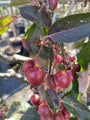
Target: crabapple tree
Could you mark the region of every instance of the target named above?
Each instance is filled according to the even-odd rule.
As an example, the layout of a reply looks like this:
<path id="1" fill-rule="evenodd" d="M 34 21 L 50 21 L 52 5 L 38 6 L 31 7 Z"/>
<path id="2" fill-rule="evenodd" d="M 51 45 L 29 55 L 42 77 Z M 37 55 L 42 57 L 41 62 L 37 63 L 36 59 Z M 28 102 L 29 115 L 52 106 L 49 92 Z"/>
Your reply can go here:
<path id="1" fill-rule="evenodd" d="M 22 0 L 20 3 L 20 1 L 15 3 L 15 0 L 12 0 L 11 5 L 15 5 L 20 4 L 27 3 L 28 5 L 23 6 L 19 8 L 20 10 L 20 15 L 24 18 L 32 22 L 32 25 L 28 26 L 27 30 L 23 39 L 22 42 L 23 47 L 27 50 L 30 54 L 33 53 L 36 55 L 32 60 L 28 60 L 23 63 L 22 68 L 22 69 L 24 73 L 27 78 L 27 80 L 30 85 L 30 89 L 34 92 L 30 99 L 31 103 L 34 105 L 30 107 L 35 109 L 30 113 L 28 113 L 28 120 L 36 120 L 34 119 L 41 120 L 69 120 L 67 119 L 89 120 L 90 118 L 90 111 L 82 102 L 80 98 L 81 97 L 80 95 L 78 77 L 79 79 L 79 73 L 83 71 L 89 71 L 88 67 L 90 60 L 90 40 L 88 36 L 90 36 L 90 12 L 82 13 L 75 14 L 53 20 L 54 13 L 56 13 L 57 17 L 58 17 L 57 13 L 59 2 L 59 0 L 37 0 L 29 1 L 29 2 L 26 0 L 26 2 Z M 74 56 L 69 50 L 65 48 L 65 43 L 71 43 L 71 42 L 75 43 L 76 48 L 80 47 L 80 51 L 79 51 L 77 56 Z M 48 64 L 43 69 L 43 67 L 39 65 L 39 58 L 46 61 Z M 8 22 L 8 25 L 13 21 L 17 19 L 12 16 L 11 15 L 12 20 Z M 5 29 L 6 25 L 4 27 L 0 28 L 0 31 L 2 34 Z M 84 38 L 88 37 L 88 41 L 83 40 L 85 42 L 79 41 Z M 3 18 L 4 16 L 0 18 L 6 20 Z M 35 116 L 37 118 L 34 118 L 34 114 Z M 72 117 L 71 115 L 72 112 Z"/>

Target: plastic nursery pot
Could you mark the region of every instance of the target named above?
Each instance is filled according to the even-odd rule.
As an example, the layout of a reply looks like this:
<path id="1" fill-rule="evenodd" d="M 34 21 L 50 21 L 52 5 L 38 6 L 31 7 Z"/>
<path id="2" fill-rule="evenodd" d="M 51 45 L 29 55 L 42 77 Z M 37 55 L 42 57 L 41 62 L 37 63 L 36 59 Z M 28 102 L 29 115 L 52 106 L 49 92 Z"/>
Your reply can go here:
<path id="1" fill-rule="evenodd" d="M 21 52 L 21 48 L 19 47 L 15 47 L 13 48 L 11 47 L 7 48 L 6 48 L 4 52 L 6 55 L 11 56 L 15 54 L 20 54 Z"/>
<path id="2" fill-rule="evenodd" d="M 22 42 L 21 44 L 22 40 L 22 37 L 13 37 L 9 39 L 10 45 L 14 47 L 22 46 Z"/>

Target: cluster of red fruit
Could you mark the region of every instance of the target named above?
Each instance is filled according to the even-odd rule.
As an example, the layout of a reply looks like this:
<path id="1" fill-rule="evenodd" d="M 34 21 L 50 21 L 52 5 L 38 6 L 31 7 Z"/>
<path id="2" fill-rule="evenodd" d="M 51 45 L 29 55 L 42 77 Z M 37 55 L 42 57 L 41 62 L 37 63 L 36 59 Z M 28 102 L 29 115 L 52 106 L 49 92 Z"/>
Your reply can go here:
<path id="1" fill-rule="evenodd" d="M 66 70 L 64 71 L 58 71 L 55 75 L 51 74 L 47 74 L 45 78 L 45 83 L 47 84 L 44 84 L 48 87 L 47 88 L 55 90 L 58 86 L 59 90 L 61 88 L 66 88 L 70 85 L 70 81 L 74 82 L 73 81 L 75 80 L 75 73 L 73 72 L 79 72 L 80 70 L 80 65 L 78 64 L 73 63 L 75 62 L 75 57 L 73 56 L 68 56 L 68 57 L 67 61 L 65 59 L 66 58 L 64 58 L 60 55 L 56 55 L 55 62 L 54 63 L 56 67 L 58 63 L 59 64 L 63 64 L 65 66 Z M 72 64 L 68 66 L 68 63 L 67 62 L 68 60 L 71 64 L 72 62 Z"/>
<path id="2" fill-rule="evenodd" d="M 36 65 L 35 60 L 29 60 L 24 62 L 23 67 L 23 71 L 26 73 L 28 81 L 29 81 L 29 83 L 35 86 L 37 86 L 41 84 L 45 76 L 45 80 L 46 86 L 50 89 L 55 89 L 57 85 L 60 88 L 67 88 L 69 85 L 71 80 L 73 82 L 75 79 L 75 75 L 73 71 L 71 70 L 73 69 L 75 72 L 79 72 L 80 70 L 80 66 L 79 64 L 75 64 L 74 61 L 75 61 L 75 57 L 73 56 L 68 56 L 68 58 L 66 62 L 65 58 L 60 55 L 56 55 L 56 57 L 54 61 L 55 66 L 60 63 L 61 64 L 63 64 L 65 66 L 66 70 L 64 71 L 58 71 L 55 75 L 53 74 L 46 74 L 46 78 L 45 75 L 45 74 L 42 68 L 38 67 L 36 67 Z M 68 62 L 73 63 L 72 66 L 72 69 L 71 67 L 70 65 L 68 68 L 67 61 L 70 61 Z M 67 57 L 68 54 L 69 53 L 65 53 Z"/>
<path id="3" fill-rule="evenodd" d="M 55 74 L 56 75 L 51 74 L 53 75 L 48 74 L 46 75 L 45 80 L 46 84 L 49 89 L 55 89 L 56 87 L 57 86 L 61 88 L 67 88 L 69 86 L 70 82 L 71 79 L 72 83 L 75 79 L 75 75 L 73 71 L 71 70 L 68 70 L 64 71 L 60 71 Z M 34 60 L 27 60 L 29 61 L 25 61 L 23 65 L 23 71 L 26 73 L 28 81 L 30 82 L 28 83 L 35 85 L 33 86 L 37 86 L 41 84 L 44 78 L 45 74 L 42 68 L 38 67 L 35 66 L 35 64 Z M 80 65 L 78 64 L 74 64 L 73 66 L 73 70 L 78 71 L 80 70 Z"/>
<path id="4" fill-rule="evenodd" d="M 45 74 L 42 68 L 38 67 L 36 67 L 34 60 L 27 60 L 29 61 L 25 61 L 22 68 L 23 68 L 24 73 L 25 72 L 29 83 L 35 86 L 36 86 L 40 85 L 44 78 Z"/>
<path id="5" fill-rule="evenodd" d="M 0 105 L 0 118 L 5 119 L 6 118 L 6 114 L 8 109 L 6 105 L 4 104 L 5 105 L 1 104 Z"/>
<path id="6" fill-rule="evenodd" d="M 65 107 L 63 103 L 61 103 L 62 108 L 57 112 L 56 113 L 52 113 L 52 112 L 47 103 L 46 104 L 46 100 L 45 102 L 40 102 L 40 98 L 38 94 L 33 94 L 31 97 L 31 102 L 38 111 L 39 115 L 40 113 L 41 119 L 42 120 L 66 120 L 70 118 L 70 113 L 69 112 Z"/>
<path id="7" fill-rule="evenodd" d="M 39 44 L 42 46 L 41 47 L 35 59 L 33 60 L 29 60 L 25 61 L 22 67 L 27 77 L 28 82 L 36 88 L 40 85 L 44 86 L 45 89 L 51 89 L 57 92 L 58 92 L 58 88 L 60 90 L 62 88 L 67 88 L 70 84 L 71 81 L 72 83 L 75 79 L 75 73 L 73 72 L 79 72 L 80 70 L 80 65 L 75 63 L 76 58 L 73 56 L 71 56 L 66 52 L 64 50 L 62 55 L 61 51 L 57 45 L 58 44 L 48 41 L 47 45 L 50 45 L 51 49 L 52 47 L 53 55 L 54 59 L 52 64 L 51 66 L 51 70 L 49 67 L 48 74 L 47 72 L 46 76 L 44 71 L 41 67 L 37 67 L 36 64 L 38 57 L 42 47 L 46 44 L 40 44 L 41 43 L 39 40 Z M 63 107 L 63 108 L 58 111 L 60 112 L 52 113 L 52 112 L 47 103 L 45 99 L 43 99 L 43 102 L 41 101 L 39 95 L 35 94 L 31 96 L 31 101 L 34 106 L 38 111 L 41 117 L 41 120 L 63 120 L 68 119 L 70 118 L 70 114 L 63 104 L 60 105 Z M 63 64 L 65 66 L 65 70 L 63 71 L 59 71 L 57 64 Z M 53 71 L 56 70 L 55 72 Z M 43 93 L 42 95 L 44 96 Z"/>
<path id="8" fill-rule="evenodd" d="M 74 61 L 75 61 L 75 57 L 73 56 L 68 56 L 68 57 L 67 61 L 60 55 L 58 55 L 57 54 L 56 59 L 54 63 L 55 65 L 59 64 L 63 64 L 65 66 L 66 70 L 64 71 L 60 71 L 58 72 L 54 75 L 47 75 L 46 80 L 46 84 L 49 89 L 55 89 L 57 85 L 59 88 L 67 88 L 69 85 L 71 80 L 73 82 L 75 79 L 75 73 L 73 72 L 79 72 L 80 70 L 80 65 L 79 64 L 75 64 Z M 70 63 L 73 63 L 69 65 L 69 67 L 67 62 L 68 60 Z"/>
<path id="9" fill-rule="evenodd" d="M 64 57 L 63 57 L 60 55 L 56 55 L 56 59 L 55 64 L 59 64 L 59 63 L 64 65 L 66 69 L 66 70 L 70 70 L 71 69 L 75 71 L 75 72 L 79 72 L 80 70 L 80 65 L 75 63 L 76 58 L 75 57 L 75 56 L 70 55 L 66 52 L 64 50 Z M 70 63 L 69 65 L 67 64 Z M 66 60 L 65 58 L 66 56 Z"/>

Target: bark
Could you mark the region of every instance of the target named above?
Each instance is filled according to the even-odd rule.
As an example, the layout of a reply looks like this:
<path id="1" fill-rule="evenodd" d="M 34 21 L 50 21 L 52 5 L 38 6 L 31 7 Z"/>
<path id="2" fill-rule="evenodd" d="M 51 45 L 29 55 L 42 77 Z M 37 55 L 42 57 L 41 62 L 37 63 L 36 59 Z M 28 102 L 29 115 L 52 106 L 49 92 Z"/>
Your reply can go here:
<path id="1" fill-rule="evenodd" d="M 9 69 L 6 73 L 0 73 L 0 78 L 9 77 L 15 77 L 21 81 L 27 83 L 28 83 L 27 79 L 25 75 L 21 75 L 20 73 L 16 73 L 13 69 Z"/>
<path id="2" fill-rule="evenodd" d="M 9 64 L 16 63 L 20 63 L 30 59 L 31 59 L 33 58 L 26 57 L 21 55 L 15 54 L 11 56 L 9 56 L 0 51 L 0 60 L 1 60 Z"/>

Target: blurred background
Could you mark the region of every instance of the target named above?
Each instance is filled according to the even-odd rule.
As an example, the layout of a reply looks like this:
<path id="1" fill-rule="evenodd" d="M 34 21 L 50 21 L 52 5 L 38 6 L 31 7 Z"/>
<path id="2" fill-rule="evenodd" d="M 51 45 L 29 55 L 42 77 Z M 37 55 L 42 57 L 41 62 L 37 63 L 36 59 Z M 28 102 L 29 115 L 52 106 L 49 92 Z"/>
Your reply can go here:
<path id="1" fill-rule="evenodd" d="M 22 45 L 22 40 L 24 36 L 25 32 L 28 29 L 26 28 L 32 24 L 33 23 L 21 17 L 18 19 L 10 25 L 8 29 L 4 34 L 0 35 L 0 51 L 9 56 L 16 54 L 28 57 L 29 55 L 29 54 L 26 50 Z M 0 80 L 0 99 L 4 99 L 9 107 L 12 103 L 12 102 L 16 100 L 23 101 L 23 99 L 28 102 L 32 93 L 29 88 L 31 88 L 30 87 L 26 81 L 18 79 L 15 77 L 2 77 L 1 75 Z M 53 21 L 55 21 L 61 18 L 70 14 L 74 14 L 79 13 L 86 12 L 90 11 L 90 3 L 88 2 L 85 3 L 80 0 L 58 0 L 59 3 L 56 10 L 55 11 L 54 18 L 53 16 Z M 0 0 L 0 16 L 5 15 L 11 15 L 16 16 L 20 15 L 19 10 L 20 5 L 16 6 L 9 6 L 11 1 L 9 0 Z M 16 64 L 17 63 L 10 64 L 9 62 L 9 64 L 1 60 L 0 61 L 0 73 L 5 73 L 9 70 L 13 68 L 16 72 L 24 76 L 23 72 L 22 71 L 22 63 Z M 66 46 L 66 48 L 73 52 L 71 53 L 76 56 L 79 50 L 80 49 L 74 49 L 74 43 L 68 43 L 64 45 Z M 86 104 L 90 105 L 90 92 L 86 92 L 89 94 L 88 99 L 88 103 Z M 90 87 L 89 86 L 88 91 L 90 91 Z M 88 39 L 87 37 L 86 40 Z"/>

